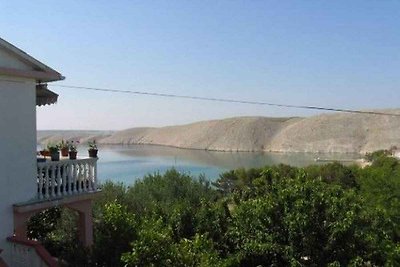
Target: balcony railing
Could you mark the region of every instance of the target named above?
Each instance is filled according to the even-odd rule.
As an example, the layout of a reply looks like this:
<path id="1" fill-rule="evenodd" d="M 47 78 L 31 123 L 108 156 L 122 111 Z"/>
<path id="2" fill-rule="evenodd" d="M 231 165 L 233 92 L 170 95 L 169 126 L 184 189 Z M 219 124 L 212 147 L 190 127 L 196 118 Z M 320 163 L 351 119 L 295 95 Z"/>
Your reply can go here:
<path id="1" fill-rule="evenodd" d="M 63 197 L 97 191 L 97 158 L 85 158 L 87 159 L 67 160 L 42 162 L 38 162 L 37 167 L 37 195 L 39 200 L 45 200 Z"/>

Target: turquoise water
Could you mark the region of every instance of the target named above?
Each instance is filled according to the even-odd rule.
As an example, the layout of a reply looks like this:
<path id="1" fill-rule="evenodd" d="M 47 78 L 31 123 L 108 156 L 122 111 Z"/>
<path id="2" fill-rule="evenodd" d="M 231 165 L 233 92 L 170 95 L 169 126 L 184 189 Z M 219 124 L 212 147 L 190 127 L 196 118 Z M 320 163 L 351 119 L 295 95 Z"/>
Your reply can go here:
<path id="1" fill-rule="evenodd" d="M 314 159 L 318 157 L 326 159 L 356 159 L 360 155 L 350 154 L 325 154 L 303 153 L 271 153 L 227 152 L 216 152 L 201 150 L 180 149 L 167 147 L 146 145 L 132 145 L 128 146 L 117 145 L 113 146 L 99 146 L 98 176 L 101 181 L 110 180 L 123 182 L 130 184 L 137 179 L 142 177 L 147 174 L 158 172 L 163 173 L 172 167 L 180 171 L 197 176 L 203 173 L 208 179 L 213 180 L 217 179 L 220 173 L 231 169 L 257 167 L 282 163 L 295 166 L 304 166 L 316 163 Z M 87 157 L 87 148 L 83 146 L 78 149 L 78 157 Z"/>

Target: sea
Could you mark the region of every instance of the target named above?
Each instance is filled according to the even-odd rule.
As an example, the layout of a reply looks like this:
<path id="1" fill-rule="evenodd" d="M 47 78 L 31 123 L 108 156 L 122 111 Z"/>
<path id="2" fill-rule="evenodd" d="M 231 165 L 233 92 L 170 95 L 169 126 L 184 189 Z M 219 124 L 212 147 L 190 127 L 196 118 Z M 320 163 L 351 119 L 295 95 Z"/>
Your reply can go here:
<path id="1" fill-rule="evenodd" d="M 109 180 L 117 182 L 122 182 L 128 185 L 148 174 L 163 173 L 172 168 L 184 173 L 191 175 L 196 178 L 200 175 L 204 175 L 207 179 L 213 181 L 217 179 L 221 173 L 234 169 L 259 167 L 268 166 L 279 164 L 285 164 L 300 167 L 306 166 L 312 164 L 323 164 L 315 161 L 315 158 L 324 159 L 324 163 L 331 160 L 343 161 L 347 164 L 352 161 L 360 158 L 360 154 L 348 154 L 332 153 L 328 154 L 312 153 L 281 153 L 259 152 L 221 152 L 201 150 L 183 149 L 162 146 L 150 145 L 104 145 L 98 147 L 98 178 L 103 182 Z M 87 157 L 88 153 L 86 147 L 82 146 L 78 148 L 78 157 Z M 42 148 L 38 146 L 39 151 Z"/>

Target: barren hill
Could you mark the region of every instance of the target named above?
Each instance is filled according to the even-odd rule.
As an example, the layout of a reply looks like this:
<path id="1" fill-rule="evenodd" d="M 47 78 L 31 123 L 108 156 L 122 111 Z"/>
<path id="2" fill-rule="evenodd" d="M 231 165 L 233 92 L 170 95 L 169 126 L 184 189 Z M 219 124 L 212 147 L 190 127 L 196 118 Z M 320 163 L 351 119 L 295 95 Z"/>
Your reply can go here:
<path id="1" fill-rule="evenodd" d="M 94 138 L 103 144 L 150 144 L 195 149 L 202 149 L 222 151 L 265 151 L 288 152 L 335 152 L 346 153 L 359 152 L 363 153 L 380 149 L 386 149 L 394 145 L 400 147 L 400 117 L 358 114 L 343 114 L 326 114 L 305 118 L 278 118 L 256 117 L 241 117 L 218 120 L 205 121 L 184 125 L 155 128 L 135 128 L 114 132 L 66 132 L 56 135 L 45 135 L 39 132 L 39 142 L 60 139 L 60 135 L 65 139 L 79 138 L 83 141 Z M 388 112 L 400 114 L 400 110 L 385 110 Z"/>

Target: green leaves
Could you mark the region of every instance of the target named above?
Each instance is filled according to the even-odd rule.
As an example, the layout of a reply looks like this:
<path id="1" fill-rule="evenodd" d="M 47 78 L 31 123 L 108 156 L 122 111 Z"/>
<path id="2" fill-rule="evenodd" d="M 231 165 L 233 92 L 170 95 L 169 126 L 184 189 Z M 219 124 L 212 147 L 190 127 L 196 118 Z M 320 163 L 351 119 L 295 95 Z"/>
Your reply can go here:
<path id="1" fill-rule="evenodd" d="M 241 169 L 222 174 L 212 187 L 202 176 L 199 180 L 171 169 L 164 175 L 156 174 L 148 175 L 131 186 L 109 182 L 103 185 L 103 195 L 97 199 L 94 209 L 95 229 L 95 243 L 91 252 L 73 245 L 71 230 L 63 232 L 59 225 L 70 226 L 74 216 L 66 217 L 67 213 L 42 214 L 32 219 L 31 233 L 44 240 L 50 240 L 69 250 L 69 263 L 74 266 L 364 266 L 400 266 L 400 166 L 396 159 L 379 156 L 371 166 L 363 169 L 355 166 L 347 167 L 337 163 L 299 168 L 282 165 L 249 170 Z M 91 261 L 86 261 L 83 254 L 91 255 Z"/>
<path id="2" fill-rule="evenodd" d="M 131 243 L 132 251 L 128 253 L 124 253 L 122 256 L 122 260 L 126 265 L 124 266 L 173 266 L 173 252 L 171 249 L 171 244 L 173 244 L 172 235 L 172 231 L 169 227 L 165 227 L 161 219 L 157 220 L 146 220 L 142 223 L 140 231 L 138 233 L 138 239 Z"/>
<path id="3" fill-rule="evenodd" d="M 375 219 L 374 214 L 363 211 L 363 202 L 354 190 L 346 190 L 338 185 L 328 185 L 320 179 L 309 179 L 304 172 L 299 171 L 298 177 L 293 179 L 282 179 L 273 183 L 268 194 L 241 202 L 234 211 L 229 234 L 234 243 L 239 254 L 242 265 L 266 264 L 289 265 L 294 263 L 309 264 L 321 266 L 336 262 L 347 266 L 356 257 L 380 264 L 384 262 L 386 247 L 377 245 L 381 239 L 391 244 L 390 238 L 378 235 L 376 230 L 370 227 Z M 375 251 L 380 251 L 381 255 L 377 255 Z M 363 234 L 370 233 L 369 237 Z"/>
<path id="4" fill-rule="evenodd" d="M 95 244 L 93 248 L 94 259 L 102 266 L 122 266 L 120 259 L 121 254 L 129 250 L 131 242 L 137 239 L 138 233 L 138 221 L 135 215 L 128 211 L 127 207 L 120 204 L 115 201 L 103 205 L 102 213 L 95 223 Z"/>

